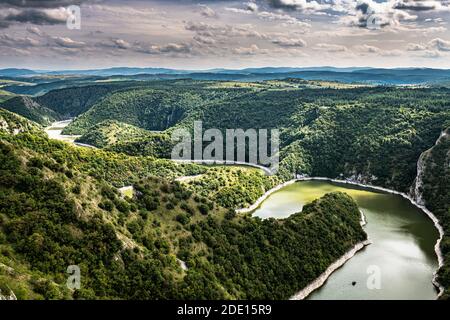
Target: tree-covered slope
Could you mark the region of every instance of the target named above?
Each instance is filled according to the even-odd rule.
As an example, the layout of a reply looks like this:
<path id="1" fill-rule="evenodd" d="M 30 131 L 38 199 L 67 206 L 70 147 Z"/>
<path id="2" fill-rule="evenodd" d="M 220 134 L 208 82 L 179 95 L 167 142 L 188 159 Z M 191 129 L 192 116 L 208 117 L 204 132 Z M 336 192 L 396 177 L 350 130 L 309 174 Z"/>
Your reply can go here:
<path id="1" fill-rule="evenodd" d="M 63 131 L 68 134 L 83 134 L 92 126 L 106 120 L 115 120 L 142 128 L 148 130 L 159 131 L 167 129 L 175 125 L 185 117 L 190 110 L 197 110 L 203 105 L 212 105 L 220 103 L 221 101 L 237 97 L 249 91 L 251 89 L 205 89 L 202 85 L 192 88 L 187 88 L 182 84 L 178 87 L 171 84 L 162 88 L 151 88 L 153 87 L 125 89 L 114 93 L 106 97 L 83 114 L 76 118 L 74 122 Z"/>
<path id="2" fill-rule="evenodd" d="M 36 134 L 43 134 L 41 128 L 38 124 L 31 121 L 14 113 L 8 111 L 4 109 L 0 108 L 0 131 L 10 134 L 17 134 L 21 132 L 33 132 Z"/>
<path id="3" fill-rule="evenodd" d="M 234 212 L 195 193 L 172 179 L 162 178 L 180 167 L 164 160 L 118 156 L 102 151 L 77 148 L 30 133 L 10 134 L 3 130 L 0 134 L 0 279 L 2 294 L 12 290 L 19 299 L 77 299 L 81 298 L 160 299 L 227 299 L 234 298 L 263 299 L 286 299 L 321 273 L 336 259 L 366 237 L 359 223 L 360 214 L 356 204 L 349 196 L 341 193 L 330 194 L 306 206 L 303 211 L 283 220 L 262 220 L 248 216 L 236 216 Z M 81 289 L 74 291 L 66 287 L 67 269 L 71 265 L 80 266 L 82 276 Z M 118 176 L 123 181 L 132 181 L 136 191 L 133 199 L 122 198 L 116 188 Z M 152 175 L 142 175 L 143 167 L 152 168 Z M 188 269 L 183 271 L 177 259 L 185 261 Z"/>
<path id="4" fill-rule="evenodd" d="M 151 156 L 161 158 L 170 158 L 171 152 L 174 145 L 169 134 L 160 132 L 154 132 L 139 128 L 135 126 L 113 120 L 106 120 L 91 127 L 80 137 L 75 141 L 107 150 L 133 155 Z"/>
<path id="5" fill-rule="evenodd" d="M 32 98 L 24 96 L 20 96 L 9 99 L 1 104 L 0 103 L 0 107 L 7 110 L 18 114 L 28 119 L 45 126 L 57 120 L 61 119 L 59 115 L 54 111 L 43 106 L 38 103 Z"/>
<path id="6" fill-rule="evenodd" d="M 103 148 L 123 142 L 128 142 L 140 139 L 147 139 L 151 135 L 150 131 L 143 129 L 124 123 L 113 120 L 107 120 L 93 126 L 83 135 L 77 139 L 77 141 L 95 146 L 99 148 Z"/>
<path id="7" fill-rule="evenodd" d="M 75 117 L 85 112 L 93 105 L 107 95 L 116 90 L 126 87 L 134 85 L 133 83 L 126 82 L 124 83 L 99 84 L 93 85 L 76 86 L 68 88 L 53 90 L 41 96 L 35 98 L 37 102 L 61 115 L 64 119 Z"/>

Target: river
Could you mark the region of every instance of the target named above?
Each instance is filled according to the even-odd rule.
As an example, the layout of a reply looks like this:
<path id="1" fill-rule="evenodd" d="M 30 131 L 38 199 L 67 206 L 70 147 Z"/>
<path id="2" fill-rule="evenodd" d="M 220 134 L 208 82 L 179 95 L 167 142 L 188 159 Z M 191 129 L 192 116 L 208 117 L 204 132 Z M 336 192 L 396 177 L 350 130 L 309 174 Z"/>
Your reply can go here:
<path id="1" fill-rule="evenodd" d="M 302 210 L 303 205 L 327 193 L 335 191 L 344 191 L 353 197 L 366 218 L 367 223 L 364 227 L 372 244 L 360 251 L 343 266 L 332 274 L 322 287 L 313 292 L 308 298 L 313 300 L 334 299 L 437 299 L 437 292 L 432 283 L 433 273 L 438 267 L 438 262 L 434 247 L 439 235 L 432 222 L 423 212 L 401 196 L 358 187 L 323 181 L 300 181 L 287 186 L 272 194 L 254 211 L 254 215 L 263 218 L 284 218 L 294 213 Z M 374 278 L 379 273 L 379 286 L 367 286 L 368 282 L 374 285 Z"/>
<path id="2" fill-rule="evenodd" d="M 77 142 L 75 140 L 82 136 L 78 135 L 63 135 L 62 133 L 63 129 L 69 125 L 69 124 L 74 120 L 70 119 L 68 120 L 58 121 L 53 123 L 49 126 L 45 128 L 45 132 L 46 132 L 49 138 L 66 142 L 82 147 L 93 148 L 95 149 L 95 147 L 90 145 Z"/>

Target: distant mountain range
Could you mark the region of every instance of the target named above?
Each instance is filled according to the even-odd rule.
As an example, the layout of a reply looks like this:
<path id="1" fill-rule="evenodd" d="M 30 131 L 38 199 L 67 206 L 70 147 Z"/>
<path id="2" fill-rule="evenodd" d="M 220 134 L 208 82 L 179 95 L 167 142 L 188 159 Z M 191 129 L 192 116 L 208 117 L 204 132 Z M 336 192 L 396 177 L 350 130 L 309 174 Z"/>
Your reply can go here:
<path id="1" fill-rule="evenodd" d="M 450 82 L 450 70 L 446 69 L 416 68 L 396 68 L 392 69 L 361 67 L 340 68 L 325 66 L 323 67 L 309 67 L 301 68 L 279 67 L 248 68 L 239 70 L 225 69 L 195 70 L 182 70 L 163 68 L 139 68 L 119 67 L 103 69 L 81 70 L 62 70 L 56 71 L 21 69 L 12 68 L 0 69 L 0 77 L 25 78 L 52 76 L 59 76 L 122 77 L 142 80 L 153 79 L 171 79 L 190 78 L 200 80 L 258 81 L 275 79 L 296 78 L 308 80 L 318 80 L 337 81 L 349 83 L 368 83 L 385 85 L 432 84 Z"/>

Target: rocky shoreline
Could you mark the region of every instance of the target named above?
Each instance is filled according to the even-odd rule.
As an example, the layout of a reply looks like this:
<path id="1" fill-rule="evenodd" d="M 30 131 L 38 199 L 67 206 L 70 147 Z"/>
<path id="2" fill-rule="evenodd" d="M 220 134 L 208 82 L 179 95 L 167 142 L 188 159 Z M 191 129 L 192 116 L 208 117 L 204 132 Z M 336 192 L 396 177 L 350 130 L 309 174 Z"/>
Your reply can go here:
<path id="1" fill-rule="evenodd" d="M 350 250 L 328 267 L 325 272 L 321 274 L 321 275 L 299 292 L 290 298 L 290 300 L 302 300 L 306 298 L 314 291 L 321 287 L 331 275 L 335 271 L 341 267 L 349 260 L 358 252 L 367 246 L 371 244 L 370 240 L 366 240 L 357 244 Z"/>

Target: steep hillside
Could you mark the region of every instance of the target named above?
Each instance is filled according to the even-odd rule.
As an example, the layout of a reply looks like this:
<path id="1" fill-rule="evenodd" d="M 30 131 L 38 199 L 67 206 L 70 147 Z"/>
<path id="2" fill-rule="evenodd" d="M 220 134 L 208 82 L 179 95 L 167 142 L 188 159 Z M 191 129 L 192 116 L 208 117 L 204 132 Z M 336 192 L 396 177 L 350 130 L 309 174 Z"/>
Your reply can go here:
<path id="1" fill-rule="evenodd" d="M 419 202 L 421 202 L 437 216 L 444 230 L 450 230 L 450 128 L 444 131 L 434 146 L 423 154 L 420 164 L 421 166 L 421 171 L 418 179 L 420 179 L 418 188 L 414 195 Z M 444 266 L 439 273 L 439 282 L 446 288 L 445 297 L 450 298 L 450 240 L 450 234 L 446 232 L 442 241 L 441 249 L 444 256 Z"/>
<path id="2" fill-rule="evenodd" d="M 127 142 L 139 139 L 145 139 L 151 136 L 152 132 L 144 129 L 139 128 L 135 126 L 113 120 L 107 120 L 93 126 L 82 136 L 77 141 L 93 145 L 97 147 L 102 148 L 113 145 L 123 142 Z"/>
<path id="3" fill-rule="evenodd" d="M 0 88 L 0 103 L 1 103 L 13 97 L 15 95 L 7 91 L 3 90 L 1 90 L 1 85 Z"/>
<path id="4" fill-rule="evenodd" d="M 9 99 L 1 104 L 0 103 L 0 107 L 7 110 L 18 114 L 28 119 L 45 126 L 48 125 L 57 120 L 60 120 L 61 118 L 56 112 L 43 106 L 38 103 L 32 98 L 24 96 L 20 96 Z"/>
<path id="5" fill-rule="evenodd" d="M 14 113 L 8 111 L 4 109 L 0 108 L 0 131 L 10 134 L 17 134 L 23 132 L 33 132 L 36 134 L 43 134 L 39 125 L 33 122 Z"/>
<path id="6" fill-rule="evenodd" d="M 35 98 L 37 102 L 61 115 L 64 119 L 75 117 L 85 112 L 93 105 L 101 99 L 115 90 L 132 85 L 129 83 L 119 83 L 113 84 L 97 85 L 89 85 L 53 90 L 41 96 Z"/>
<path id="7" fill-rule="evenodd" d="M 76 120 L 63 131 L 67 134 L 83 134 L 92 126 L 106 120 L 115 120 L 149 130 L 159 131 L 167 129 L 175 125 L 187 115 L 188 111 L 200 108 L 200 106 L 208 104 L 218 104 L 224 100 L 239 96 L 248 91 L 248 89 L 205 89 L 198 87 L 194 89 L 178 88 L 170 86 L 163 89 L 143 88 L 124 90 L 113 93 L 95 105 L 85 113 L 76 118 Z"/>

